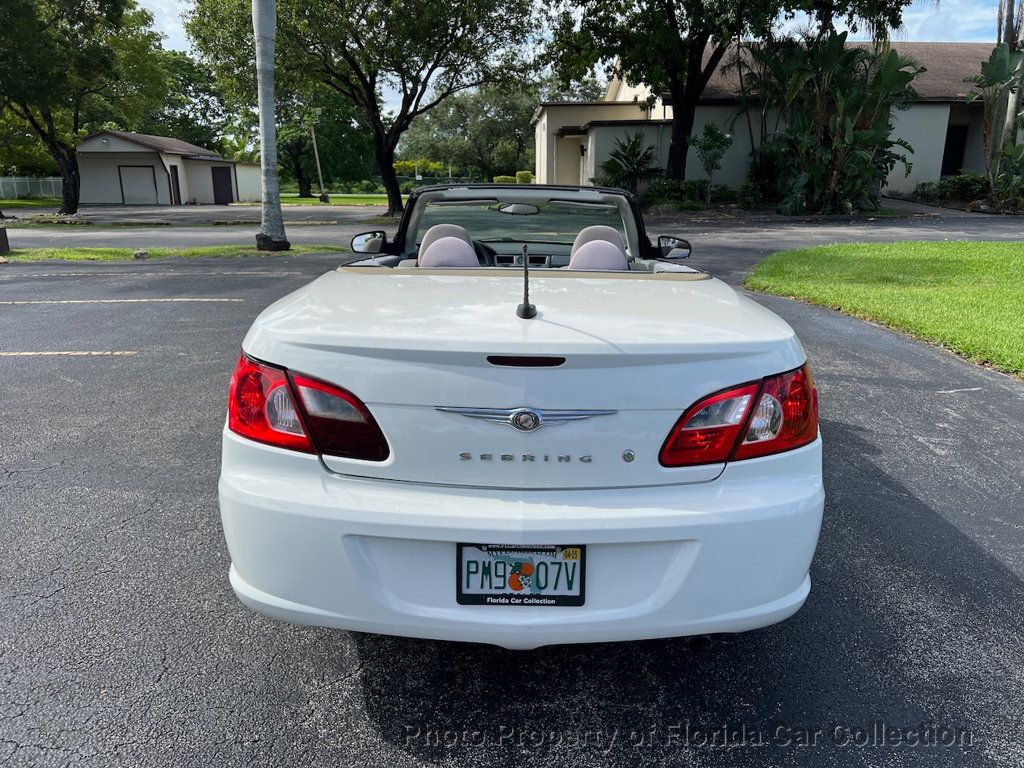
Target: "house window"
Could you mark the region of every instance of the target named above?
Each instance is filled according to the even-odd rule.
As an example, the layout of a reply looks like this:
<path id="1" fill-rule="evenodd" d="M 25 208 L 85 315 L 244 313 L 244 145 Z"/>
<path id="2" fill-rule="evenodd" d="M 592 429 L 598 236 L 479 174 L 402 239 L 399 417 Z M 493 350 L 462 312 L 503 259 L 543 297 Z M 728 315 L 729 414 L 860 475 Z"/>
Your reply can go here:
<path id="1" fill-rule="evenodd" d="M 941 177 L 957 175 L 964 166 L 965 155 L 968 135 L 968 125 L 948 125 L 946 135 L 941 167 Z"/>

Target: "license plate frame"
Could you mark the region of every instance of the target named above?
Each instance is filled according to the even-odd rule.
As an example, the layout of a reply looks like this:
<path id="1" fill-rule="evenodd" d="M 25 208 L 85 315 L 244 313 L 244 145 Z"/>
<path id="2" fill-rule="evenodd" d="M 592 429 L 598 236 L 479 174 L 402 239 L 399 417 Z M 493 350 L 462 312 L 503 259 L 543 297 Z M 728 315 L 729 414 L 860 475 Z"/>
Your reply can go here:
<path id="1" fill-rule="evenodd" d="M 455 570 L 457 604 L 514 607 L 583 607 L 586 596 L 586 545 L 504 545 L 469 543 L 457 543 Z M 491 587 L 496 591 L 467 591 L 464 564 L 464 552 L 474 549 L 483 554 L 491 556 L 490 563 L 505 562 L 502 577 L 504 589 Z M 557 568 L 554 577 L 550 574 L 552 563 L 564 565 L 567 583 L 572 569 L 572 581 L 578 578 L 579 588 L 578 593 L 545 593 L 544 589 L 562 576 L 562 569 Z M 530 573 L 523 573 L 524 569 L 516 570 L 515 564 L 508 561 L 523 563 L 529 562 L 533 567 Z M 516 583 L 522 585 L 518 591 L 509 583 L 513 574 L 520 576 Z M 545 583 L 541 582 L 541 563 L 544 563 Z M 493 574 L 491 579 L 496 579 L 498 574 Z"/>

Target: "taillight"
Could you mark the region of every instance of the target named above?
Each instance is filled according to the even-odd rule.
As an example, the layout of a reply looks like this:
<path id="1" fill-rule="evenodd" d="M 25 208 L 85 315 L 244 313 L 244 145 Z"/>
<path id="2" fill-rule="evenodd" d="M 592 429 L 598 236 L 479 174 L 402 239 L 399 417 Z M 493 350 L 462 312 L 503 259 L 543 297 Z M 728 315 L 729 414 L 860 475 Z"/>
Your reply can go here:
<path id="1" fill-rule="evenodd" d="M 311 453 L 316 452 L 303 427 L 285 371 L 253 361 L 243 354 L 239 358 L 230 384 L 228 410 L 228 425 L 230 430 L 249 439 L 283 448 Z"/>
<path id="2" fill-rule="evenodd" d="M 369 461 L 383 461 L 389 457 L 389 448 L 381 430 L 363 402 L 347 390 L 298 374 L 289 374 L 285 370 L 252 360 L 243 353 L 240 357 L 232 379 L 229 395 L 228 429 L 250 439 L 287 449 Z"/>
<path id="3" fill-rule="evenodd" d="M 799 369 L 764 379 L 757 404 L 754 408 L 743 440 L 737 446 L 733 459 L 745 459 L 772 454 L 797 448 L 812 442 L 818 437 L 818 412 L 817 393 L 809 370 L 806 365 Z"/>
<path id="4" fill-rule="evenodd" d="M 291 379 L 301 401 L 307 426 L 319 452 L 331 456 L 372 461 L 385 461 L 389 456 L 389 446 L 377 423 L 367 408 L 355 395 L 341 388 L 298 374 L 292 374 Z"/>
<path id="5" fill-rule="evenodd" d="M 661 450 L 659 459 L 662 466 L 673 467 L 717 463 L 763 456 L 793 449 L 813 442 L 817 436 L 817 393 L 806 365 L 799 369 L 710 395 L 689 408 L 672 429 Z"/>

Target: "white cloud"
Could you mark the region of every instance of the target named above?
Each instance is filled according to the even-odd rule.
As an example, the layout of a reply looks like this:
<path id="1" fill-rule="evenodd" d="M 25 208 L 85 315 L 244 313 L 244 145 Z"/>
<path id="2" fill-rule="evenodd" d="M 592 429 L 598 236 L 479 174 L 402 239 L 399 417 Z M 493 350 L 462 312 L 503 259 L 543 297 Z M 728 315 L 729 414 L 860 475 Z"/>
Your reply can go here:
<path id="1" fill-rule="evenodd" d="M 189 3 L 172 0 L 138 0 L 139 5 L 152 13 L 156 30 L 165 36 L 164 47 L 169 49 L 186 50 L 190 49 L 190 44 L 185 33 L 182 17 L 182 13 L 187 10 Z"/>

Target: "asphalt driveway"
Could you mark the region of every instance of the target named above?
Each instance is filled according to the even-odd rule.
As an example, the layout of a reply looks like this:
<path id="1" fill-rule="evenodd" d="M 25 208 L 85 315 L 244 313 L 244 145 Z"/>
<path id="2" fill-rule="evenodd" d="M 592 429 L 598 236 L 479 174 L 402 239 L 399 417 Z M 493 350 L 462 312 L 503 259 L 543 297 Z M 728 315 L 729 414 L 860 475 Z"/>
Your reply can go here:
<path id="1" fill-rule="evenodd" d="M 487 647 L 362 635 L 277 624 L 245 610 L 231 594 L 215 496 L 227 380 L 246 327 L 264 305 L 338 263 L 335 257 L 287 257 L 85 265 L 17 264 L 0 267 L 0 524 L 0 763 L 24 766 L 370 766 L 455 765 L 1018 766 L 1024 763 L 1024 492 L 1020 424 L 1024 422 L 1024 385 L 875 326 L 781 298 L 757 297 L 795 326 L 807 348 L 821 394 L 828 502 L 809 602 L 794 618 L 773 627 L 718 639 L 710 650 L 693 650 L 685 640 L 550 648 L 522 654 Z M 733 282 L 762 254 L 804 236 L 800 231 L 710 230 L 692 233 L 696 261 Z M 942 234 L 904 220 L 895 229 L 911 237 Z"/>

